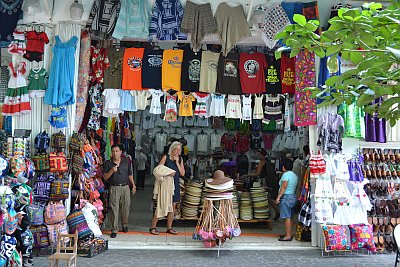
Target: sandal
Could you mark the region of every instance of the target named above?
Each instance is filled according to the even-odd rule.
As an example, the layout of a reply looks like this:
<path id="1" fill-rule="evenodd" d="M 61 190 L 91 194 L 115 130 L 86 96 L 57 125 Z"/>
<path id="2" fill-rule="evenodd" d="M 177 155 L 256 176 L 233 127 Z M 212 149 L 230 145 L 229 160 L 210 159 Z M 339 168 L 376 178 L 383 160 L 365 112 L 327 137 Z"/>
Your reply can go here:
<path id="1" fill-rule="evenodd" d="M 150 234 L 155 235 L 159 235 L 160 234 L 157 230 L 156 228 L 149 228 L 149 230 Z"/>
<path id="2" fill-rule="evenodd" d="M 171 228 L 167 230 L 166 233 L 174 235 L 177 235 L 178 234 L 176 230 L 175 232 L 175 230 Z"/>

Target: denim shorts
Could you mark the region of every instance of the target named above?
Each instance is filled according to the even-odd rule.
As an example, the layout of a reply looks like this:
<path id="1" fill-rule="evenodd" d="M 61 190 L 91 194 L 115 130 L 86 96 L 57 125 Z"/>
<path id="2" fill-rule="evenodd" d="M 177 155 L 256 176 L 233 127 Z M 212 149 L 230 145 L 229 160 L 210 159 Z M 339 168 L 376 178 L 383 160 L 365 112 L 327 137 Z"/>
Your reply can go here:
<path id="1" fill-rule="evenodd" d="M 284 194 L 281 198 L 279 203 L 280 215 L 280 219 L 291 218 L 292 218 L 294 214 L 294 210 L 297 199 L 295 194 Z"/>

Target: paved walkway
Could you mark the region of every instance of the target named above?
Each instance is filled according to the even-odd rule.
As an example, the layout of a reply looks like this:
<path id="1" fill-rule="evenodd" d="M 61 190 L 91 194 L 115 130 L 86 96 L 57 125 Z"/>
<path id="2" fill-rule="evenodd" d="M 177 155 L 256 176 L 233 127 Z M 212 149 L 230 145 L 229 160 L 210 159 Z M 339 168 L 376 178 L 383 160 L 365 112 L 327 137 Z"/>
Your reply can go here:
<path id="1" fill-rule="evenodd" d="M 379 255 L 353 256 L 331 257 L 322 257 L 320 250 L 284 251 L 286 250 L 272 251 L 261 251 L 257 250 L 247 251 L 221 251 L 220 257 L 217 257 L 217 249 L 212 249 L 205 251 L 179 251 L 165 250 L 161 251 L 147 250 L 110 250 L 91 259 L 80 257 L 78 259 L 78 266 L 93 267 L 107 266 L 110 267 L 136 267 L 147 266 L 152 267 L 157 266 L 168 267 L 177 266 L 181 267 L 188 266 L 194 267 L 213 266 L 244 266 L 248 267 L 259 266 L 300 267 L 306 266 L 309 267 L 360 267 L 378 266 L 383 267 L 390 266 L 394 266 L 394 262 L 395 254 Z M 34 262 L 35 266 L 50 266 L 46 257 L 34 257 Z"/>

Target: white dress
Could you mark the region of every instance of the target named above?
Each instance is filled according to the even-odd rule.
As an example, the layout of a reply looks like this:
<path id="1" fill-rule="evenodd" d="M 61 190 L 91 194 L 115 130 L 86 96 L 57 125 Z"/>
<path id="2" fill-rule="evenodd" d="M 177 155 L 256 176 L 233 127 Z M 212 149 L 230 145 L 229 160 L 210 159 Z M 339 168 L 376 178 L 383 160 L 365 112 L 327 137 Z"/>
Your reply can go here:
<path id="1" fill-rule="evenodd" d="M 198 116 L 208 118 L 209 116 L 208 112 L 207 112 L 209 108 L 207 107 L 208 99 L 210 98 L 210 94 L 206 94 L 208 95 L 202 97 L 201 95 L 196 93 L 192 93 L 192 94 L 195 98 L 197 100 L 195 109 L 194 114 Z"/>
<path id="2" fill-rule="evenodd" d="M 260 95 L 262 96 L 257 96 L 256 95 L 254 103 L 255 101 L 253 112 L 253 119 L 263 119 L 263 115 L 264 115 L 262 104 L 264 96 L 265 95 Z"/>
<path id="3" fill-rule="evenodd" d="M 106 117 L 115 117 L 119 114 L 123 112 L 120 108 L 120 100 L 119 89 L 105 89 L 102 94 L 103 94 L 104 102 L 103 116 Z"/>
<path id="4" fill-rule="evenodd" d="M 251 121 L 252 119 L 252 111 L 251 104 L 252 102 L 251 95 L 247 97 L 244 94 L 242 97 L 242 120 L 245 121 Z"/>
<path id="5" fill-rule="evenodd" d="M 137 110 L 145 110 L 148 105 L 149 105 L 149 101 L 148 98 L 149 98 L 151 94 L 150 94 L 149 90 L 136 90 L 134 92 L 136 96 L 136 104 Z"/>
<path id="6" fill-rule="evenodd" d="M 161 105 L 161 97 L 164 96 L 165 93 L 162 91 L 160 90 L 150 89 L 148 90 L 152 97 L 152 98 L 150 106 L 150 113 L 155 114 L 162 114 Z"/>
<path id="7" fill-rule="evenodd" d="M 221 95 L 211 94 L 211 103 L 209 115 L 212 116 L 225 116 L 225 95 Z"/>
<path id="8" fill-rule="evenodd" d="M 242 114 L 241 107 L 241 102 L 240 95 L 228 95 L 228 101 L 226 109 L 226 113 L 225 118 L 241 119 Z"/>

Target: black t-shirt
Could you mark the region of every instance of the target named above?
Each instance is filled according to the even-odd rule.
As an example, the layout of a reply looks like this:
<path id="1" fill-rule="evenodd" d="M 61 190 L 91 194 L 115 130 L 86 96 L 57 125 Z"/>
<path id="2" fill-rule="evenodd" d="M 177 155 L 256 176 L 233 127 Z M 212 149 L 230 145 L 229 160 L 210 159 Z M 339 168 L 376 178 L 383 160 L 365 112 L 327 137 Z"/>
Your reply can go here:
<path id="1" fill-rule="evenodd" d="M 280 59 L 276 61 L 274 53 L 267 53 L 266 56 L 267 65 L 268 65 L 265 71 L 266 89 L 266 93 L 269 94 L 281 94 L 282 92 L 282 88 L 280 70 Z"/>
<path id="2" fill-rule="evenodd" d="M 161 69 L 162 65 L 163 51 L 162 49 L 155 50 L 151 49 L 145 49 L 145 50 L 142 62 L 142 88 L 154 88 L 158 89 L 162 87 L 162 73 Z"/>
<path id="3" fill-rule="evenodd" d="M 218 70 L 217 85 L 216 92 L 222 94 L 227 94 L 240 95 L 242 92 L 240 83 L 239 70 L 239 53 L 234 53 L 230 52 L 226 57 L 220 54 L 218 65 Z"/>
<path id="4" fill-rule="evenodd" d="M 114 172 L 108 180 L 110 185 L 114 185 L 129 184 L 129 180 L 128 176 L 133 174 L 133 172 L 131 164 L 129 160 L 125 157 L 121 157 L 121 161 L 117 172 Z M 115 163 L 110 160 L 107 160 L 104 164 L 103 168 L 104 172 L 105 173 L 109 172 L 115 165 Z"/>
<path id="5" fill-rule="evenodd" d="M 182 65 L 181 80 L 181 87 L 182 91 L 198 92 L 199 90 L 200 77 L 201 61 L 202 51 L 194 52 L 190 49 L 185 49 L 183 59 Z"/>

